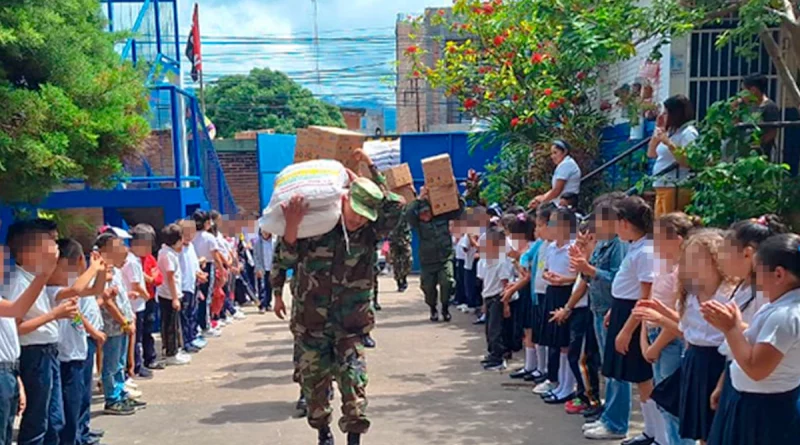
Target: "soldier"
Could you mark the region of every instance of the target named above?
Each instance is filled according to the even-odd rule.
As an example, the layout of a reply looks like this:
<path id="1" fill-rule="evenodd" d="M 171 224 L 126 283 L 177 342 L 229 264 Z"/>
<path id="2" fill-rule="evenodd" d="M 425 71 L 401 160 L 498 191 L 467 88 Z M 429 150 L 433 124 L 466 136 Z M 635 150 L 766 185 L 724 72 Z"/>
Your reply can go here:
<path id="1" fill-rule="evenodd" d="M 424 294 L 426 303 L 430 308 L 430 320 L 436 323 L 439 319 L 437 308 L 437 299 L 441 299 L 443 321 L 449 322 L 451 318 L 449 311 L 449 301 L 454 288 L 453 267 L 454 251 L 452 237 L 449 227 L 449 221 L 459 218 L 465 206 L 463 199 L 459 198 L 460 208 L 457 210 L 440 215 L 434 216 L 429 202 L 427 198 L 427 189 L 423 187 L 419 196 L 416 200 L 409 204 L 406 210 L 406 218 L 411 227 L 417 230 L 419 238 L 419 253 L 421 269 L 421 287 Z M 438 286 L 439 298 L 437 298 L 437 287 Z"/>
<path id="2" fill-rule="evenodd" d="M 348 445 L 359 445 L 361 435 L 368 431 L 370 424 L 365 412 L 367 406 L 366 393 L 367 376 L 363 337 L 373 329 L 375 316 L 371 303 L 373 287 L 375 244 L 395 226 L 402 212 L 403 201 L 386 189 L 383 178 L 363 150 L 354 150 L 354 159 L 367 164 L 375 182 L 351 174 L 350 190 L 342 198 L 342 227 L 336 227 L 326 234 L 304 239 L 297 239 L 297 229 L 304 216 L 306 206 L 301 196 L 296 196 L 282 206 L 287 226 L 281 244 L 280 261 L 284 268 L 294 268 L 297 278 L 295 305 L 292 311 L 292 330 L 297 337 L 301 351 L 300 364 L 303 392 L 308 402 L 308 420 L 311 427 L 318 430 L 318 444 L 324 445 L 334 444 L 330 426 L 332 410 L 328 394 L 332 379 L 336 379 L 342 398 L 342 417 L 338 425 L 348 436 Z"/>
<path id="3" fill-rule="evenodd" d="M 402 218 L 398 224 L 390 234 L 390 256 L 398 292 L 404 292 L 408 287 L 407 278 L 411 270 L 412 257 L 411 242 L 412 238 L 411 229 L 406 218 Z"/>

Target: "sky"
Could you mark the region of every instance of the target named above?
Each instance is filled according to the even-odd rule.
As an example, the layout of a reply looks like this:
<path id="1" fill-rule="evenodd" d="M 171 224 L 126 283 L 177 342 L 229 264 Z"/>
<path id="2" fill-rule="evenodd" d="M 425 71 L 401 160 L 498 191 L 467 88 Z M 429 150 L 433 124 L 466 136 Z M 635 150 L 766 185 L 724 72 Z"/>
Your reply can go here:
<path id="1" fill-rule="evenodd" d="M 208 81 L 226 74 L 243 74 L 255 67 L 264 67 L 283 71 L 318 95 L 339 103 L 358 102 L 365 99 L 389 102 L 394 100 L 392 89 L 395 48 L 394 28 L 398 15 L 419 14 L 426 8 L 451 5 L 453 0 L 317 0 L 319 36 L 319 79 L 316 74 L 316 51 L 312 43 L 314 20 L 313 0 L 199 0 L 201 33 L 203 38 L 204 73 Z M 185 40 L 191 26 L 191 13 L 194 3 L 190 0 L 180 0 L 180 22 L 182 40 Z"/>

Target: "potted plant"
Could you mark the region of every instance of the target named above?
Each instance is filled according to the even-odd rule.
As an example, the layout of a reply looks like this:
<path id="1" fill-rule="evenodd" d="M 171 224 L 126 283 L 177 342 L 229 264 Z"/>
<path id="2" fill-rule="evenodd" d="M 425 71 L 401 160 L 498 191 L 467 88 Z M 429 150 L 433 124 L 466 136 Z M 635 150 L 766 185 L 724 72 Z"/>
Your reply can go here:
<path id="1" fill-rule="evenodd" d="M 644 124 L 643 119 L 646 106 L 642 99 L 642 83 L 637 81 L 632 84 L 624 84 L 615 90 L 614 94 L 617 99 L 617 106 L 621 109 L 622 117 L 630 124 L 630 139 L 637 140 L 644 138 Z"/>

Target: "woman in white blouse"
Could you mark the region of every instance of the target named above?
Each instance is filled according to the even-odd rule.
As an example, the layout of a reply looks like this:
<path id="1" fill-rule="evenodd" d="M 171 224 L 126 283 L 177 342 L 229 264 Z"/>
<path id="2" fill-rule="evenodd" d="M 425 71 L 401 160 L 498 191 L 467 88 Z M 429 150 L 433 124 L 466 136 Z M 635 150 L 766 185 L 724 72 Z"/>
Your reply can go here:
<path id="1" fill-rule="evenodd" d="M 657 127 L 650 141 L 647 154 L 649 158 L 655 158 L 652 174 L 657 174 L 676 162 L 680 165 L 677 169 L 654 178 L 653 183 L 656 193 L 656 201 L 654 211 L 656 218 L 665 214 L 676 211 L 682 211 L 691 201 L 692 194 L 690 189 L 680 188 L 681 183 L 688 177 L 687 159 L 676 152 L 687 146 L 698 137 L 698 132 L 693 124 L 694 116 L 694 109 L 690 100 L 685 95 L 676 95 L 669 98 L 663 103 L 664 111 L 658 116 Z"/>
<path id="2" fill-rule="evenodd" d="M 557 139 L 552 142 L 550 149 L 550 155 L 551 159 L 556 166 L 551 183 L 551 189 L 545 193 L 537 196 L 529 203 L 529 208 L 535 208 L 542 204 L 557 201 L 564 193 L 572 193 L 579 194 L 580 190 L 581 175 L 581 171 L 577 163 L 570 155 L 571 147 L 565 140 Z"/>

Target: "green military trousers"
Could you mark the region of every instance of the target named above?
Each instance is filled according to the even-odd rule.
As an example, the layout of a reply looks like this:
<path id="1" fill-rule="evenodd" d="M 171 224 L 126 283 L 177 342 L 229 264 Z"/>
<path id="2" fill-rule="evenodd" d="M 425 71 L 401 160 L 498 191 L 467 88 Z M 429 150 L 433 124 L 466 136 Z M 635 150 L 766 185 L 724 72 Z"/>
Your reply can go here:
<path id="1" fill-rule="evenodd" d="M 302 390 L 308 404 L 308 422 L 312 428 L 319 429 L 330 425 L 332 413 L 330 390 L 333 380 L 336 380 L 342 399 L 342 416 L 339 422 L 340 429 L 345 433 L 366 433 L 371 425 L 366 415 L 367 404 L 366 391 L 368 380 L 365 354 L 361 336 L 348 335 L 330 332 L 305 333 L 298 336 L 300 351 L 299 365 Z"/>
<path id="2" fill-rule="evenodd" d="M 454 289 L 454 276 L 453 265 L 451 261 L 447 261 L 443 264 L 421 265 L 421 288 L 424 294 L 426 304 L 432 308 L 436 308 L 437 304 L 437 300 L 441 300 L 442 309 L 447 309 L 450 301 L 452 289 Z"/>

